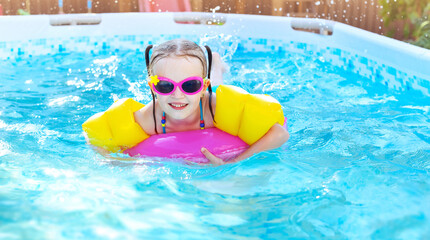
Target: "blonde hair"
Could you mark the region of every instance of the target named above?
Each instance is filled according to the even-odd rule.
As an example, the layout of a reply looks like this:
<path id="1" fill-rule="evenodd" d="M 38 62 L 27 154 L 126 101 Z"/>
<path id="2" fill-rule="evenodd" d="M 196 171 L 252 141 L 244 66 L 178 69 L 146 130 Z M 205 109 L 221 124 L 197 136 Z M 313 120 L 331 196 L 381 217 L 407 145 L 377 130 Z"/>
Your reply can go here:
<path id="1" fill-rule="evenodd" d="M 193 42 L 185 39 L 175 39 L 163 43 L 160 45 L 154 46 L 152 55 L 151 56 L 148 67 L 148 75 L 152 76 L 154 75 L 153 70 L 154 65 L 160 60 L 164 58 L 173 56 L 180 57 L 194 57 L 200 60 L 203 68 L 202 76 L 203 78 L 207 77 L 207 63 L 206 59 L 205 54 L 200 46 Z"/>

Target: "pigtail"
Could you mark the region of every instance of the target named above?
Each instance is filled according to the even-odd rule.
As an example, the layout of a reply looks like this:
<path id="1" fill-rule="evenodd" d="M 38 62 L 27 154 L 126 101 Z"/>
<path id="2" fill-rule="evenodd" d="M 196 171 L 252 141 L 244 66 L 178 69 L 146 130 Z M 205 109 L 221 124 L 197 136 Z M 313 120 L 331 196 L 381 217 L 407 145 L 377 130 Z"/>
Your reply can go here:
<path id="1" fill-rule="evenodd" d="M 145 59 L 147 70 L 148 76 L 150 76 L 149 65 L 150 57 L 149 59 L 149 54 L 150 50 L 154 47 L 153 46 L 152 44 L 148 46 L 145 51 Z"/>
<path id="2" fill-rule="evenodd" d="M 146 48 L 145 53 L 145 60 L 147 69 L 148 77 L 150 77 L 150 73 L 149 64 L 150 60 L 149 55 L 150 50 L 153 48 L 153 45 L 150 45 Z M 154 129 L 156 133 L 157 134 L 158 134 L 157 127 L 157 123 L 155 113 L 155 96 L 152 90 L 151 89 L 151 93 L 153 101 L 153 113 L 154 125 Z"/>
<path id="3" fill-rule="evenodd" d="M 212 64 L 212 52 L 209 46 L 205 46 L 206 49 L 208 54 L 208 69 L 207 78 L 210 79 L 210 76 Z M 210 112 L 214 122 L 216 123 L 214 117 L 214 115 L 212 107 L 212 91 L 211 82 L 208 87 L 209 95 L 209 104 Z"/>

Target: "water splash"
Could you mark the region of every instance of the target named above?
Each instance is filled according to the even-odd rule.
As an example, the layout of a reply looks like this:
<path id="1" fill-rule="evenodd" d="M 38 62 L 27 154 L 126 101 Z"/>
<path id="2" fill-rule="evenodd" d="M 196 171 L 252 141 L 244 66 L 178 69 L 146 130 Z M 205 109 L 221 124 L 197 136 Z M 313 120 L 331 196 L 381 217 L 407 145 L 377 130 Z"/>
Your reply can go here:
<path id="1" fill-rule="evenodd" d="M 233 35 L 225 34 L 211 35 L 207 34 L 199 40 L 199 45 L 203 46 L 206 45 L 210 46 L 213 52 L 216 52 L 220 54 L 223 60 L 231 60 L 237 49 L 240 41 L 238 37 Z"/>
<path id="2" fill-rule="evenodd" d="M 222 8 L 219 6 L 214 7 L 216 8 L 211 8 L 210 10 L 213 14 L 217 13 L 215 12 L 218 11 Z"/>

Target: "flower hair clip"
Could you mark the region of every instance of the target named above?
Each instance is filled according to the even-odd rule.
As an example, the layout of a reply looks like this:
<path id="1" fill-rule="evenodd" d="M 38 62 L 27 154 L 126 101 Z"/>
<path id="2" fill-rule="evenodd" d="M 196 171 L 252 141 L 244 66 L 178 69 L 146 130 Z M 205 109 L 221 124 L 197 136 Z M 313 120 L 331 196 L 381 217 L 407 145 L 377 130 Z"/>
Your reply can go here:
<path id="1" fill-rule="evenodd" d="M 151 81 L 150 79 L 149 83 L 154 85 L 155 87 L 157 85 L 160 80 L 159 80 L 157 75 L 153 75 L 155 76 L 150 76 Z"/>

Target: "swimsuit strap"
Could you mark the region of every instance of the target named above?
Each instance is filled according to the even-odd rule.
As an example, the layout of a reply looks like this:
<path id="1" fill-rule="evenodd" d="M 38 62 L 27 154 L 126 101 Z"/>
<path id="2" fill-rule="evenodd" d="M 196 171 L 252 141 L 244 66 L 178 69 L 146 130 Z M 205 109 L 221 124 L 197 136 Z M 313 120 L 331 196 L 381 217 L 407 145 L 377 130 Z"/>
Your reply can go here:
<path id="1" fill-rule="evenodd" d="M 200 98 L 200 104 L 199 102 L 200 108 L 200 129 L 204 129 L 205 127 L 203 115 L 202 101 Z M 161 123 L 162 123 L 163 134 L 167 133 L 166 132 L 165 125 L 166 127 L 166 119 L 165 112 L 163 112 Z"/>

